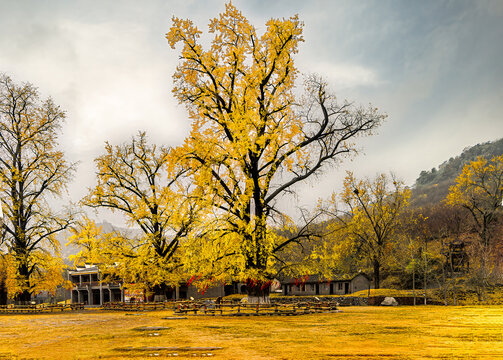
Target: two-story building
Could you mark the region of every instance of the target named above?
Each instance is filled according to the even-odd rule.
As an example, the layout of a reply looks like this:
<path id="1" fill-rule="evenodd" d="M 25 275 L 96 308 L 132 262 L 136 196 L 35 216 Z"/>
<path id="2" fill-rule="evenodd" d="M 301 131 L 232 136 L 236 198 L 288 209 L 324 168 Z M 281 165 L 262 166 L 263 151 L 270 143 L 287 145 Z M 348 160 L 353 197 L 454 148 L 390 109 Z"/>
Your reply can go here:
<path id="1" fill-rule="evenodd" d="M 73 285 L 71 292 L 71 303 L 83 303 L 87 305 L 94 305 L 98 306 L 108 302 L 113 302 L 124 301 L 124 292 L 119 281 L 115 282 L 102 282 L 102 276 L 97 266 L 87 264 L 83 267 L 78 267 L 74 270 L 70 270 L 68 273 L 68 279 Z"/>
<path id="2" fill-rule="evenodd" d="M 84 267 L 78 267 L 68 272 L 68 280 L 72 283 L 71 298 L 71 303 L 82 303 L 89 305 L 99 306 L 108 302 L 115 302 L 144 301 L 144 296 L 141 290 L 136 291 L 125 289 L 120 281 L 112 282 L 103 282 L 103 277 L 98 266 L 86 264 Z M 204 291 L 200 291 L 192 284 L 182 282 L 177 286 L 169 289 L 165 295 L 154 295 L 147 300 L 152 301 L 176 300 L 193 298 L 198 299 L 202 298 L 221 297 L 237 293 L 245 293 L 246 291 L 244 284 L 234 282 L 228 285 L 217 285 L 209 288 Z"/>

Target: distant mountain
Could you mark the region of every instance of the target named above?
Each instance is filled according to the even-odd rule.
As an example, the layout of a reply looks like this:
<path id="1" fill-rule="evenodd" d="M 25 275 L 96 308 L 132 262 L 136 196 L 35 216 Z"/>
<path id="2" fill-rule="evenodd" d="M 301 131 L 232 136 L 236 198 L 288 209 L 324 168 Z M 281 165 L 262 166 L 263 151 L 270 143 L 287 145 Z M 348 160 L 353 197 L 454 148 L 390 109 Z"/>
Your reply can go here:
<path id="1" fill-rule="evenodd" d="M 488 142 L 465 148 L 461 154 L 444 162 L 436 168 L 426 171 L 422 171 L 416 181 L 412 193 L 411 205 L 415 207 L 419 207 L 440 202 L 447 196 L 450 186 L 454 185 L 456 179 L 466 164 L 474 160 L 479 156 L 490 158 L 494 156 L 503 154 L 503 138 L 492 142 Z"/>

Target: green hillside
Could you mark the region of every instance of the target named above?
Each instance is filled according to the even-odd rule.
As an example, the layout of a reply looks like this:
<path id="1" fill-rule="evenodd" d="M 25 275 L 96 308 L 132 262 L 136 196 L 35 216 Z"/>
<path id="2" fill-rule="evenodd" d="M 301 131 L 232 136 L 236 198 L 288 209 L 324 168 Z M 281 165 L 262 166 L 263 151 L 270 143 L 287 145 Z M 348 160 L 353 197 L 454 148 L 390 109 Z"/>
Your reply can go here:
<path id="1" fill-rule="evenodd" d="M 446 161 L 439 166 L 428 171 L 422 171 L 416 181 L 413 190 L 411 202 L 414 207 L 419 207 L 440 202 L 446 197 L 450 186 L 454 184 L 456 178 L 461 172 L 465 164 L 476 159 L 479 156 L 490 158 L 494 156 L 503 154 L 503 138 L 495 141 L 483 143 L 467 148 L 459 155 Z"/>

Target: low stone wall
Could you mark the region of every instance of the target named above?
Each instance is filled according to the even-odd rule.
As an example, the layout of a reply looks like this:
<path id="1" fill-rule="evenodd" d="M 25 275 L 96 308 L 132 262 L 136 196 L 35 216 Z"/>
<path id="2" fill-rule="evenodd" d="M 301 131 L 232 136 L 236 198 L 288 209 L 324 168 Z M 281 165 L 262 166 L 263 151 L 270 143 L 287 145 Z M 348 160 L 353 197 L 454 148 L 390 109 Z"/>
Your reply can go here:
<path id="1" fill-rule="evenodd" d="M 337 303 L 341 306 L 363 306 L 367 305 L 367 298 L 357 297 L 338 297 L 308 296 L 298 296 L 294 297 L 271 297 L 271 304 L 278 303 L 285 304 L 303 302 L 309 302 L 314 303 L 318 302 Z"/>
<path id="2" fill-rule="evenodd" d="M 271 304 L 277 303 L 286 304 L 302 302 L 310 302 L 314 303 L 319 302 L 337 303 L 341 306 L 380 306 L 386 296 L 357 297 L 351 296 L 340 297 L 308 296 L 297 296 L 295 297 L 271 297 Z M 404 297 L 394 297 L 399 305 L 414 305 L 414 297 Z M 429 299 L 427 299 L 427 305 L 443 305 L 443 303 Z M 423 305 L 424 301 L 422 297 L 416 297 L 416 305 Z"/>

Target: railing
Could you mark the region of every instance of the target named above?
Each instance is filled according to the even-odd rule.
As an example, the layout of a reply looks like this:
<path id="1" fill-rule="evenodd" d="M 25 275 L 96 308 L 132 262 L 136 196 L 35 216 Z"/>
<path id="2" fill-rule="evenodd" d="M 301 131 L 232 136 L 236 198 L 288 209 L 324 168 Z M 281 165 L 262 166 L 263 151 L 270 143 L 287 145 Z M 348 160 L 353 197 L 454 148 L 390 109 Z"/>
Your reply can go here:
<path id="1" fill-rule="evenodd" d="M 103 283 L 103 286 L 104 288 L 108 286 L 110 288 L 122 287 L 121 286 L 122 284 L 118 282 L 117 283 L 113 282 L 106 282 L 108 283 Z"/>
<path id="2" fill-rule="evenodd" d="M 105 282 L 101 283 L 100 281 L 94 281 L 90 282 L 80 282 L 82 283 L 76 282 L 72 283 L 73 287 L 82 288 L 87 288 L 87 286 L 92 286 L 90 287 L 99 286 L 100 284 L 100 282 L 103 286 L 103 288 L 108 288 L 106 287 L 112 288 L 116 288 L 121 286 L 121 283 L 113 283 Z"/>

